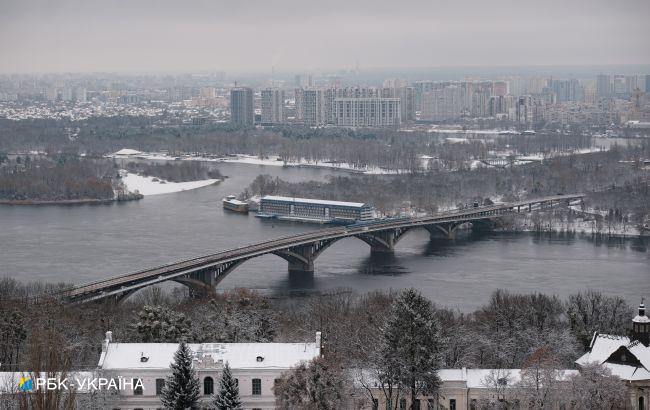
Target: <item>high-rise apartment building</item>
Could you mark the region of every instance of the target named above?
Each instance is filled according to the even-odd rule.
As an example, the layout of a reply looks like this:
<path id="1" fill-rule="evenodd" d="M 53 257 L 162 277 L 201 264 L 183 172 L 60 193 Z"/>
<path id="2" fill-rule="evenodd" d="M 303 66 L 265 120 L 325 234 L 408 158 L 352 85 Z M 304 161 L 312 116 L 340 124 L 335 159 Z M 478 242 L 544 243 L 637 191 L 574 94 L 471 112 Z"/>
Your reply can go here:
<path id="1" fill-rule="evenodd" d="M 612 89 L 610 76 L 605 74 L 599 74 L 596 79 L 596 93 L 598 97 L 610 97 Z"/>
<path id="2" fill-rule="evenodd" d="M 418 111 L 422 110 L 422 97 L 424 93 L 428 92 L 433 90 L 435 83 L 432 81 L 418 81 L 412 84 L 415 90 L 415 110 Z"/>
<path id="3" fill-rule="evenodd" d="M 311 127 L 323 126 L 327 121 L 325 90 L 317 88 L 308 88 L 306 89 L 300 89 L 296 90 L 296 109 L 300 112 L 297 116 L 304 124 Z"/>
<path id="4" fill-rule="evenodd" d="M 250 126 L 254 125 L 255 119 L 253 100 L 253 89 L 246 87 L 240 87 L 231 89 L 230 99 L 231 123 L 243 126 Z"/>
<path id="5" fill-rule="evenodd" d="M 335 101 L 335 109 L 336 125 L 347 127 L 398 127 L 401 122 L 400 98 L 387 98 L 375 97 L 365 98 L 361 98 L 337 98 Z"/>
<path id="6" fill-rule="evenodd" d="M 400 98 L 401 120 L 403 122 L 414 121 L 416 112 L 415 105 L 415 88 L 404 86 L 393 88 L 383 88 L 381 91 L 381 97 L 386 98 Z"/>
<path id="7" fill-rule="evenodd" d="M 261 91 L 261 120 L 262 124 L 279 124 L 284 122 L 284 91 L 276 88 L 268 88 Z"/>
<path id="8" fill-rule="evenodd" d="M 422 104 L 421 117 L 423 120 L 434 121 L 443 121 L 455 119 L 460 117 L 462 113 L 463 103 L 463 89 L 457 85 L 448 84 L 442 88 L 433 89 L 430 91 L 424 92 L 421 98 L 421 106 Z"/>

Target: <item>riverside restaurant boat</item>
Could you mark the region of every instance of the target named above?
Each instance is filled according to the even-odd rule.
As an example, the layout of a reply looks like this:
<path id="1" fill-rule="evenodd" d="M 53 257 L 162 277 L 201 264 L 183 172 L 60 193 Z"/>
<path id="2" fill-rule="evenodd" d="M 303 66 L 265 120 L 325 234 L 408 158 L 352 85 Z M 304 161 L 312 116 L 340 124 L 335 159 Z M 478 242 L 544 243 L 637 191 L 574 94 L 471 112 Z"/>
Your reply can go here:
<path id="1" fill-rule="evenodd" d="M 236 199 L 235 195 L 229 195 L 222 200 L 223 208 L 230 211 L 247 214 L 249 209 L 247 203 Z"/>

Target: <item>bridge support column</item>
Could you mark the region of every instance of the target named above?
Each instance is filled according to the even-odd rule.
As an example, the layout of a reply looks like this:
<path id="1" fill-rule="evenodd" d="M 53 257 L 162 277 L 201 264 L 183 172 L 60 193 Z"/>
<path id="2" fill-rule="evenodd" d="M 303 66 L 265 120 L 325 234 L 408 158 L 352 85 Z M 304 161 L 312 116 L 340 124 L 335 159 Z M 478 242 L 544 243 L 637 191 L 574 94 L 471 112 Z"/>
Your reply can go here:
<path id="1" fill-rule="evenodd" d="M 496 220 L 490 219 L 486 220 L 481 220 L 473 221 L 471 225 L 472 225 L 472 231 L 475 232 L 486 232 L 493 231 L 496 227 L 498 225 Z"/>
<path id="2" fill-rule="evenodd" d="M 312 243 L 295 246 L 283 250 L 272 252 L 288 261 L 288 271 L 293 274 L 300 273 L 314 273 L 314 262 L 317 257 L 335 241 L 335 239 L 319 240 Z"/>
<path id="3" fill-rule="evenodd" d="M 314 273 L 314 263 L 313 259 L 310 259 L 306 262 L 296 260 L 288 262 L 288 272 L 292 274 L 301 273 Z"/>
<path id="4" fill-rule="evenodd" d="M 363 233 L 356 236 L 371 246 L 371 253 L 392 253 L 396 244 L 401 238 L 410 228 L 397 228 L 368 233 Z"/>
<path id="5" fill-rule="evenodd" d="M 448 239 L 455 239 L 455 233 L 456 229 L 460 224 L 449 223 L 447 224 L 437 224 L 425 226 L 425 228 L 430 234 L 430 238 L 433 239 L 445 238 Z"/>

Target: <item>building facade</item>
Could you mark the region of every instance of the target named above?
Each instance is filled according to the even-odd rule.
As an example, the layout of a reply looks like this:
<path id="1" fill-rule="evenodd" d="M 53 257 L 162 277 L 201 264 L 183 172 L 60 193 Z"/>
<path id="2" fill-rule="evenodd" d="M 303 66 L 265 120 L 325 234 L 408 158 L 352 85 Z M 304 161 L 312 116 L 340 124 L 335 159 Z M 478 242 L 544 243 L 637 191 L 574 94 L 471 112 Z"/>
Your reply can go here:
<path id="1" fill-rule="evenodd" d="M 233 377 L 237 380 L 241 400 L 245 409 L 275 409 L 275 399 L 273 388 L 275 381 L 280 378 L 282 373 L 296 366 L 301 362 L 312 360 L 320 355 L 321 336 L 318 332 L 314 343 L 217 343 L 187 344 L 193 353 L 193 367 L 197 374 L 200 386 L 200 409 L 212 408 L 213 395 L 218 392 L 222 370 L 226 362 L 230 365 Z M 155 410 L 163 407 L 160 399 L 165 380 L 170 373 L 170 364 L 178 347 L 177 343 L 117 343 L 112 341 L 111 333 L 107 331 L 107 336 L 102 345 L 102 351 L 98 365 L 98 371 L 101 377 L 131 380 L 140 380 L 142 388 L 121 390 L 112 408 L 123 410 Z"/>
<path id="2" fill-rule="evenodd" d="M 484 408 L 502 408 L 500 407 L 482 407 L 487 403 L 500 403 L 504 400 L 513 401 L 512 397 L 514 392 L 522 388 L 518 385 L 521 381 L 522 369 L 463 369 L 445 369 L 439 370 L 438 375 L 442 383 L 438 390 L 435 394 L 421 396 L 416 400 L 415 409 L 424 410 L 478 410 Z M 402 397 L 396 402 L 388 403 L 386 397 L 378 383 L 373 381 L 371 376 L 365 379 L 357 377 L 357 382 L 364 391 L 369 392 L 374 396 L 365 405 L 361 406 L 364 410 L 384 410 L 393 409 L 408 410 L 412 409 L 410 397 Z M 559 383 L 566 383 L 572 375 L 576 375 L 578 370 L 559 370 L 556 377 Z M 568 404 L 558 401 L 548 410 L 559 410 L 569 408 Z"/>
<path id="3" fill-rule="evenodd" d="M 292 220 L 312 221 L 321 223 L 336 222 L 345 222 L 366 221 L 373 218 L 373 209 L 370 205 L 362 203 L 323 200 L 275 196 L 264 196 L 260 202 L 259 217 L 265 217 Z"/>
<path id="4" fill-rule="evenodd" d="M 253 89 L 246 87 L 241 87 L 230 90 L 230 97 L 231 123 L 242 126 L 253 126 L 255 122 L 255 117 L 253 101 Z"/>
<path id="5" fill-rule="evenodd" d="M 325 125 L 327 121 L 325 90 L 317 88 L 309 88 L 305 89 L 296 89 L 296 102 L 297 118 L 301 120 L 306 126 L 313 127 L 317 127 Z"/>
<path id="6" fill-rule="evenodd" d="M 284 91 L 276 88 L 268 88 L 261 91 L 261 120 L 262 124 L 279 124 L 283 123 L 285 119 L 284 112 Z"/>
<path id="7" fill-rule="evenodd" d="M 335 99 L 335 117 L 337 126 L 352 127 L 398 127 L 401 123 L 401 102 L 399 98 L 388 98 L 372 97 L 370 98 L 339 98 Z"/>

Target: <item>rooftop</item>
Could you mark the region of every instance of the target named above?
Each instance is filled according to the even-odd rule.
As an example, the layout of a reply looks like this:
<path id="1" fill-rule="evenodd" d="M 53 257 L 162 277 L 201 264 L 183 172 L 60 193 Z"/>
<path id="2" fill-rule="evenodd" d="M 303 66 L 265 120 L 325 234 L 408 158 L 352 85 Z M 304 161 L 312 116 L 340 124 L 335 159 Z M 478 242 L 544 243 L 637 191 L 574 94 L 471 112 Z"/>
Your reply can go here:
<path id="1" fill-rule="evenodd" d="M 320 355 L 320 335 L 317 334 L 315 342 L 305 343 L 195 343 L 187 344 L 194 355 L 195 365 L 200 368 L 204 367 L 208 368 L 221 367 L 227 362 L 234 369 L 286 369 L 295 366 L 302 361 L 309 361 Z M 173 361 L 174 355 L 178 348 L 179 343 L 113 343 L 108 337 L 104 343 L 98 366 L 102 370 L 115 369 L 167 369 Z"/>
<path id="2" fill-rule="evenodd" d="M 336 206 L 357 207 L 362 207 L 367 204 L 355 202 L 349 202 L 326 200 L 315 199 L 301 198 L 291 197 L 277 196 L 267 195 L 262 198 L 262 200 L 271 200 L 291 202 L 300 203 L 308 203 L 315 204 Z"/>

